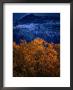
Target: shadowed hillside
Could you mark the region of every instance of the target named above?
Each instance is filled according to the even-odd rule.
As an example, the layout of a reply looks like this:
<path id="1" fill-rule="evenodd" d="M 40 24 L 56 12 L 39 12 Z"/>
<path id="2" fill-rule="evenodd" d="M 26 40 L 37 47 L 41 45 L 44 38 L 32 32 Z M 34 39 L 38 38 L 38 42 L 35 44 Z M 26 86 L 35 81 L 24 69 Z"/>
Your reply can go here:
<path id="1" fill-rule="evenodd" d="M 59 44 L 49 43 L 42 39 L 38 38 L 30 42 L 28 42 L 21 40 L 20 44 L 17 45 L 14 41 L 13 46 L 13 76 L 16 77 L 46 77 L 44 76 L 49 77 L 55 77 L 60 76 L 60 46 Z"/>
<path id="2" fill-rule="evenodd" d="M 21 17 L 16 20 L 14 18 L 13 23 L 13 41 L 17 43 L 18 45 L 20 43 L 20 39 L 25 40 L 28 42 L 30 42 L 38 37 L 41 38 L 50 43 L 52 42 L 58 44 L 56 43 L 60 43 L 60 14 L 58 13 L 27 13 L 23 15 L 21 16 L 23 17 Z M 13 14 L 13 18 L 15 15 L 18 16 L 17 12 L 16 14 Z"/>

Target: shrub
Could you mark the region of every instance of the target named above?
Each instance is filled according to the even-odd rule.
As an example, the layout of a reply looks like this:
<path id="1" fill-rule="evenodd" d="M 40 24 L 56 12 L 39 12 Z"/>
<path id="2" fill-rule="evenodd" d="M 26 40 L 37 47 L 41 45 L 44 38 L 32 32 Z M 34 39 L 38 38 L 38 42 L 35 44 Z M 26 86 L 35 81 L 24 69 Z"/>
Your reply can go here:
<path id="1" fill-rule="evenodd" d="M 40 77 L 38 76 L 42 77 L 44 76 L 44 77 L 48 76 L 46 77 L 55 77 L 60 76 L 60 47 L 59 43 L 58 45 L 56 44 L 48 43 L 41 39 L 37 39 L 33 41 L 28 43 L 26 41 L 22 41 L 18 46 L 14 41 L 13 46 L 13 76 L 16 77 L 30 77 L 34 76 L 35 77 Z M 47 44 L 47 47 L 43 46 L 46 44 Z"/>

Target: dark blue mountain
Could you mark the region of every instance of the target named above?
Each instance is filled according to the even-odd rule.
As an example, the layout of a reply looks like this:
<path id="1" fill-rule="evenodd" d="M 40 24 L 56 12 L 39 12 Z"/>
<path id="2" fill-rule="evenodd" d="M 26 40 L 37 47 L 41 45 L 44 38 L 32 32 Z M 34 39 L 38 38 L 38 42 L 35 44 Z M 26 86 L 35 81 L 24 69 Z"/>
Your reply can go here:
<path id="1" fill-rule="evenodd" d="M 52 16 L 54 15 L 50 16 L 38 16 L 31 14 L 24 16 L 18 19 L 16 23 L 14 24 L 13 31 L 13 39 L 16 43 L 20 43 L 21 38 L 23 40 L 27 40 L 25 41 L 29 42 L 39 37 L 40 38 L 41 38 L 48 42 L 59 43 L 60 43 L 60 17 Z"/>
<path id="2" fill-rule="evenodd" d="M 57 22 L 60 22 L 60 17 L 56 16 L 57 15 L 53 16 L 55 15 L 43 16 L 37 16 L 33 14 L 27 14 L 29 15 L 25 15 L 18 19 L 14 24 L 14 25 L 21 24 L 36 23 L 41 23 L 50 22 L 48 21 L 53 20 L 54 24 L 57 20 Z"/>

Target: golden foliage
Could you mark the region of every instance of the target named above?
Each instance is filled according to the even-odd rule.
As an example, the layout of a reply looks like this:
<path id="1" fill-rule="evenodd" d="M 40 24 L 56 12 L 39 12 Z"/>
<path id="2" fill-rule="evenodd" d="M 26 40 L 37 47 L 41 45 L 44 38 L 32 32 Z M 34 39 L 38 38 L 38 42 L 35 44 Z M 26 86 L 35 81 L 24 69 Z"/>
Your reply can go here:
<path id="1" fill-rule="evenodd" d="M 60 45 L 58 44 L 48 43 L 41 39 L 35 39 L 37 40 L 32 40 L 34 41 L 27 43 L 26 41 L 22 41 L 18 46 L 14 41 L 13 46 L 13 76 L 16 77 L 26 77 L 24 76 L 30 77 L 34 76 L 35 77 L 45 77 L 43 76 L 47 77 L 45 76 L 50 77 L 48 76 L 53 77 L 61 76 L 60 75 Z"/>

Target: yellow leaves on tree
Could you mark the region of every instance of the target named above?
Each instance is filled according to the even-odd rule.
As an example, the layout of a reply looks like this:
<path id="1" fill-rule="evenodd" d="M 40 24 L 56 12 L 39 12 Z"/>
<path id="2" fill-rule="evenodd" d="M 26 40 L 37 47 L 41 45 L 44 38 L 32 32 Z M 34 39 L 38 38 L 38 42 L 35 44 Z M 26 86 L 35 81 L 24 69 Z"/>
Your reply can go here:
<path id="1" fill-rule="evenodd" d="M 48 76 L 52 77 L 56 77 L 60 75 L 60 57 L 59 59 L 60 55 L 60 46 L 61 45 L 57 44 L 48 43 L 43 40 L 38 38 L 39 39 L 32 40 L 34 41 L 27 43 L 26 41 L 22 41 L 18 46 L 14 41 L 13 46 L 13 76 L 18 77 L 26 77 L 24 76 L 30 77 L 34 76 L 35 77 L 46 77 L 44 76 L 50 77 Z"/>

